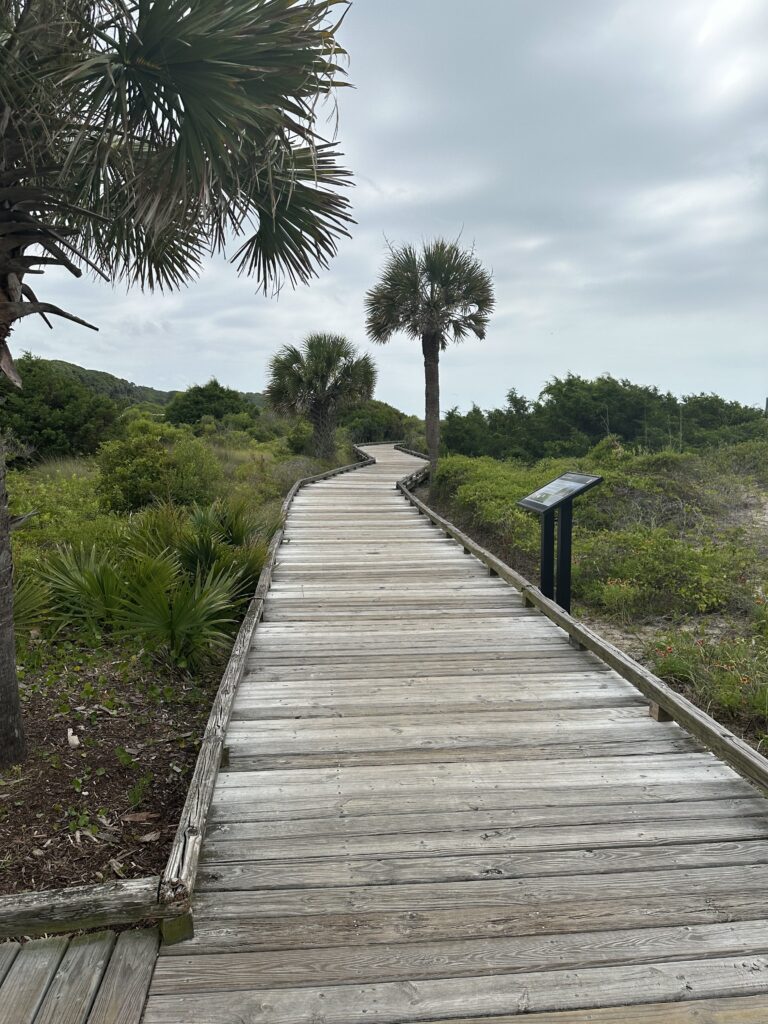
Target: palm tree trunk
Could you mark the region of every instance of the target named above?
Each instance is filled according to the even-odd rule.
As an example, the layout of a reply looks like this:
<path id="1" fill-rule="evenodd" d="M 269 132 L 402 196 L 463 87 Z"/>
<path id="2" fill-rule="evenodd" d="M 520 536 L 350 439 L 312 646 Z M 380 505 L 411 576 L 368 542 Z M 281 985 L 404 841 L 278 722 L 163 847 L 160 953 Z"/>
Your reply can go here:
<path id="1" fill-rule="evenodd" d="M 0 768 L 21 762 L 26 754 L 26 745 L 23 728 L 16 670 L 15 634 L 13 620 L 13 573 L 9 515 L 5 479 L 5 454 L 0 446 Z"/>
<path id="2" fill-rule="evenodd" d="M 431 483 L 434 484 L 439 452 L 440 432 L 439 343 L 438 336 L 426 334 L 422 336 L 422 346 L 424 358 L 425 376 L 425 417 L 427 446 L 430 465 Z"/>
<path id="3" fill-rule="evenodd" d="M 335 433 L 336 424 L 334 415 L 332 410 L 322 407 L 315 407 L 310 416 L 313 427 L 313 449 L 316 457 L 325 460 L 333 460 L 336 454 Z"/>

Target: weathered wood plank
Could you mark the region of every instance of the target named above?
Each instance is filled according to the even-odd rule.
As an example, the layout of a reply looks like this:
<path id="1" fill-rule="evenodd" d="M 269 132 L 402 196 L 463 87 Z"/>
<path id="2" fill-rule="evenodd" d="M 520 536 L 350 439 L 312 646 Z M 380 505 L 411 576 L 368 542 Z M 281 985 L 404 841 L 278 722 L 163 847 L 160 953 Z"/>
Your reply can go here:
<path id="1" fill-rule="evenodd" d="M 162 917 L 174 911 L 158 902 L 159 877 L 148 877 L 143 879 L 121 880 L 94 885 L 74 886 L 66 889 L 23 893 L 0 897 L 0 937 L 42 934 L 96 928 Z"/>
<path id="2" fill-rule="evenodd" d="M 762 842 L 756 850 L 750 836 L 746 841 L 707 842 L 705 835 L 700 841 L 692 834 L 688 843 L 670 841 L 670 845 L 642 844 L 635 835 L 622 848 L 603 841 L 588 849 L 568 849 L 554 854 L 552 845 L 510 854 L 433 854 L 401 856 L 383 854 L 379 857 L 323 857 L 315 860 L 293 859 L 281 862 L 252 856 L 245 850 L 220 853 L 218 846 L 211 854 L 212 859 L 200 868 L 198 891 L 247 891 L 285 888 L 287 868 L 294 888 L 336 888 L 344 886 L 438 883 L 548 877 L 552 875 L 603 875 L 634 870 L 643 871 L 764 864 L 768 863 L 768 844 Z"/>
<path id="3" fill-rule="evenodd" d="M 505 973 L 592 968 L 612 965 L 641 964 L 729 955 L 749 954 L 768 948 L 768 920 L 721 924 L 595 932 L 412 944 L 389 944 L 337 947 L 309 952 L 305 950 L 181 956 L 159 959 L 152 995 L 253 990 L 255 979 L 260 988 L 272 988 L 349 983 L 444 978 L 481 978 Z"/>
<path id="4" fill-rule="evenodd" d="M 739 887 L 731 892 L 709 893 L 665 893 L 652 897 L 632 896 L 617 900 L 603 900 L 593 895 L 585 899 L 563 899 L 511 907 L 466 907 L 458 914 L 454 908 L 442 910 L 358 912 L 345 911 L 314 916 L 265 918 L 232 911 L 219 893 L 196 895 L 196 936 L 182 947 L 162 947 L 162 956 L 196 952 L 329 948 L 333 946 L 449 940 L 485 937 L 566 934 L 577 931 L 674 926 L 756 919 L 765 917 L 765 905 Z"/>
<path id="5" fill-rule="evenodd" d="M 345 911 L 365 913 L 389 912 L 414 913 L 452 908 L 459 910 L 468 907 L 507 908 L 528 906 L 560 899 L 588 898 L 621 900 L 644 895 L 650 901 L 653 896 L 666 896 L 672 891 L 680 894 L 734 892 L 740 879 L 742 890 L 751 887 L 757 893 L 768 883 L 768 864 L 752 864 L 710 868 L 662 869 L 646 872 L 620 872 L 597 875 L 543 876 L 539 877 L 442 883 L 396 884 L 373 886 L 340 886 L 332 889 L 232 890 L 233 895 L 225 897 L 226 882 L 214 892 L 201 890 L 208 898 L 206 906 L 216 905 L 216 917 L 246 917 L 305 916 Z"/>
<path id="6" fill-rule="evenodd" d="M 767 812 L 766 801 L 760 796 L 748 799 L 696 800 L 685 802 L 662 801 L 645 803 L 581 804 L 574 806 L 511 807 L 492 810 L 458 810 L 417 814 L 399 813 L 365 816 L 326 817 L 266 822 L 237 822 L 209 825 L 206 842 L 221 840 L 241 841 L 297 838 L 311 836 L 369 836 L 418 832 L 448 832 L 512 830 L 518 833 L 527 829 L 545 826 L 555 829 L 569 829 L 574 826 L 639 824 L 644 822 L 697 820 L 706 822 L 753 817 L 764 818 Z"/>
<path id="7" fill-rule="evenodd" d="M 15 942 L 5 942 L 0 945 L 0 984 L 1 984 L 12 965 L 21 947 L 19 943 Z"/>
<path id="8" fill-rule="evenodd" d="M 209 835 L 204 856 L 205 862 L 256 861 L 299 862 L 343 859 L 353 865 L 358 858 L 374 858 L 376 863 L 393 858 L 417 857 L 430 859 L 457 856 L 505 854 L 513 866 L 516 855 L 547 851 L 588 851 L 585 862 L 601 864 L 607 872 L 623 856 L 636 862 L 647 856 L 649 865 L 664 860 L 671 866 L 684 864 L 687 855 L 695 861 L 698 847 L 703 862 L 720 863 L 719 857 L 736 858 L 735 862 L 765 863 L 768 859 L 768 815 L 734 820 L 730 818 L 663 820 L 653 820 L 632 824 L 617 823 L 586 825 L 574 822 L 566 829 L 543 827 L 430 831 L 408 831 L 401 833 L 303 838 L 234 840 L 224 834 L 219 840 Z M 613 848 L 624 848 L 624 853 L 609 859 L 595 852 Z M 520 874 L 528 874 L 536 864 L 535 856 L 527 866 L 524 857 L 520 863 Z M 545 857 L 538 866 L 541 873 L 568 873 L 549 868 Z M 641 851 L 646 846 L 660 848 L 654 853 Z M 381 863 L 382 872 L 386 875 L 386 865 Z M 570 857 L 568 871 L 575 860 Z M 333 880 L 331 865 L 328 877 Z"/>
<path id="9" fill-rule="evenodd" d="M 641 780 L 632 785 L 576 785 L 571 788 L 500 789 L 495 787 L 456 792 L 439 787 L 421 794 L 399 794 L 394 798 L 389 794 L 359 797 L 338 796 L 321 802 L 282 801 L 276 807 L 256 798 L 252 792 L 239 800 L 231 802 L 213 800 L 210 819 L 212 823 L 274 821 L 365 816 L 402 812 L 416 815 L 424 813 L 509 808 L 530 808 L 554 806 L 571 807 L 589 804 L 620 805 L 627 803 L 684 800 L 696 797 L 701 799 L 748 798 L 755 794 L 747 783 L 741 780 L 691 781 L 684 779 L 668 783 L 655 784 L 650 780 Z"/>
<path id="10" fill-rule="evenodd" d="M 144 1024 L 187 1024 L 191 1019 L 201 1024 L 230 1024 L 234 1018 L 243 1024 L 302 1024 L 307 1021 L 321 1019 L 327 1024 L 356 1024 L 362 1017 L 377 1024 L 395 1024 L 440 1018 L 466 1017 L 468 1012 L 476 1015 L 527 1014 L 553 1010 L 609 1006 L 621 1000 L 630 1005 L 650 1001 L 681 1001 L 694 998 L 768 994 L 768 956 L 728 957 L 569 971 L 532 972 L 518 975 L 498 975 L 484 979 L 482 985 L 468 985 L 464 979 L 449 979 L 333 986 L 317 988 L 251 990 L 233 993 L 218 992 L 213 1000 L 206 995 L 152 996 L 148 1002 Z"/>
<path id="11" fill-rule="evenodd" d="M 69 939 L 64 937 L 35 939 L 23 945 L 14 959 L 0 988 L 0 1024 L 32 1024 L 65 952 Z"/>
<path id="12" fill-rule="evenodd" d="M 536 1024 L 629 1024 L 631 1014 L 631 1024 L 766 1024 L 765 999 L 763 994 L 754 996 L 699 1000 L 683 1003 L 634 1004 L 630 1011 L 626 1005 L 607 1008 L 537 1014 Z M 452 1019 L 451 1024 L 490 1024 L 488 1017 Z M 491 1024 L 510 1024 L 514 1021 L 519 1021 L 519 1017 L 494 1016 Z M 446 1024 L 444 1019 L 431 1024 Z"/>
<path id="13" fill-rule="evenodd" d="M 272 800 L 297 798 L 304 802 L 330 796 L 350 798 L 385 793 L 393 797 L 434 790 L 438 780 L 443 791 L 475 791 L 483 786 L 504 786 L 521 790 L 542 788 L 541 765 L 524 761 L 488 761 L 427 765 L 417 771 L 410 765 L 389 764 L 379 767 L 352 767 L 335 770 L 313 769 L 302 770 L 237 772 L 221 771 L 216 786 L 216 797 L 218 801 L 239 800 L 254 793 L 254 787 L 265 804 Z M 546 778 L 547 788 L 565 788 L 595 785 L 625 785 L 645 782 L 658 784 L 703 782 L 733 779 L 734 773 L 708 754 L 682 753 L 676 754 L 583 759 L 549 759 Z"/>
<path id="14" fill-rule="evenodd" d="M 323 768 L 334 767 L 339 768 L 398 764 L 403 765 L 422 765 L 488 761 L 547 761 L 551 756 L 553 745 L 524 746 L 506 746 L 502 741 L 479 747 L 454 743 L 449 747 L 423 747 L 403 745 L 392 747 L 381 745 L 380 749 L 355 753 L 335 752 L 333 746 L 320 753 L 303 752 L 259 754 L 260 745 L 247 747 L 234 744 L 226 749 L 229 771 Z M 641 739 L 636 738 L 619 741 L 592 740 L 556 744 L 557 753 L 572 759 L 628 755 L 639 756 L 701 751 L 701 743 L 686 735 L 671 738 Z"/>
<path id="15" fill-rule="evenodd" d="M 35 1019 L 35 1024 L 86 1024 L 88 1014 L 112 953 L 115 942 L 115 933 L 106 932 L 77 936 L 71 940 Z"/>
<path id="16" fill-rule="evenodd" d="M 139 1024 L 156 962 L 159 939 L 158 929 L 146 929 L 122 932 L 118 938 L 101 985 L 88 1018 L 88 1024 Z"/>

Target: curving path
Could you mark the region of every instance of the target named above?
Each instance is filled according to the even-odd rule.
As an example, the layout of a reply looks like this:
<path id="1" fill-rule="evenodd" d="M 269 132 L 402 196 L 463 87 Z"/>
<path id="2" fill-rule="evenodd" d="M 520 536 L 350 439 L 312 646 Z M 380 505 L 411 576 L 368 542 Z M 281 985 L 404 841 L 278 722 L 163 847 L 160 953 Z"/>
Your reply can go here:
<path id="1" fill-rule="evenodd" d="M 589 653 L 573 650 L 562 632 L 412 509 L 392 486 L 419 464 L 388 446 L 374 447 L 377 465 L 306 488 L 294 500 L 263 624 L 259 625 L 228 733 L 229 761 L 218 780 L 195 901 L 195 939 L 161 950 L 145 1012 L 144 1024 L 337 1024 L 496 1019 L 496 1024 L 527 1013 L 543 1024 L 645 1022 L 649 1024 L 766 1024 L 768 1016 L 768 804 L 758 792 L 672 723 L 656 723 L 636 690 Z"/>

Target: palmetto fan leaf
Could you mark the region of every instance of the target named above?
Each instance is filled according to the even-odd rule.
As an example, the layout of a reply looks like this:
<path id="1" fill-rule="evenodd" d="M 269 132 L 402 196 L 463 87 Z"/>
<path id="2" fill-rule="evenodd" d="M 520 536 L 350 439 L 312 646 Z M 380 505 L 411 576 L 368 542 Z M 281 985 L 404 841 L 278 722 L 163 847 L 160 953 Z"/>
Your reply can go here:
<path id="1" fill-rule="evenodd" d="M 280 412 L 306 416 L 313 424 L 315 453 L 323 458 L 333 455 L 333 436 L 337 413 L 348 406 L 370 399 L 374 392 L 377 373 L 373 360 L 367 355 L 360 356 L 354 346 L 343 336 L 330 334 L 312 334 L 307 337 L 300 348 L 292 345 L 285 346 L 271 359 L 266 395 L 271 405 Z"/>
<path id="2" fill-rule="evenodd" d="M 285 346 L 272 358 L 269 370 L 269 379 L 265 394 L 273 407 L 282 413 L 310 415 L 314 405 L 321 403 L 333 404 L 337 409 L 365 400 L 373 393 L 376 379 L 376 367 L 368 355 L 359 356 L 353 345 L 343 336 L 326 334 L 312 334 L 305 339 L 301 349 L 291 345 Z"/>
<path id="3" fill-rule="evenodd" d="M 110 279 L 122 278 L 145 287 L 177 287 L 195 273 L 204 258 L 241 235 L 234 258 L 239 272 L 254 276 L 264 290 L 306 282 L 331 260 L 352 219 L 343 191 L 350 181 L 336 148 L 323 138 L 315 105 L 342 83 L 341 51 L 335 40 L 335 24 L 346 9 L 346 0 L 31 0 L 7 4 L 0 12 L 0 185 L 15 191 L 0 198 L 0 340 L 4 345 L 15 319 L 32 312 L 74 316 L 37 300 L 22 287 L 23 276 L 47 264 L 31 262 L 30 252 L 79 274 L 85 267 Z"/>
<path id="4" fill-rule="evenodd" d="M 366 299 L 368 336 L 375 342 L 386 343 L 399 330 L 419 340 L 426 334 L 437 337 L 441 351 L 446 348 L 449 340 L 460 341 L 472 334 L 483 339 L 495 304 L 492 278 L 476 258 L 472 250 L 463 250 L 455 243 L 440 239 L 424 246 L 421 252 L 409 245 L 393 248 L 385 264 L 379 284 L 368 292 Z"/>

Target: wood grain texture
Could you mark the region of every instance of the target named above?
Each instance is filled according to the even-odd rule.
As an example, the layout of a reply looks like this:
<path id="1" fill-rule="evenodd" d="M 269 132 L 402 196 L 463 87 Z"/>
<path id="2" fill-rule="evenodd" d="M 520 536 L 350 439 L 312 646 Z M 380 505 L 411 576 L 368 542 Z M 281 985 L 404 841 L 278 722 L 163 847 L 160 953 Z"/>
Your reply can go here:
<path id="1" fill-rule="evenodd" d="M 468 1012 L 478 1016 L 525 1015 L 554 1010 L 609 1006 L 621 1001 L 628 1005 L 662 1001 L 676 1002 L 693 999 L 765 994 L 768 956 L 756 955 L 577 970 L 558 970 L 478 978 L 473 982 L 467 978 L 368 983 L 285 989 L 254 989 L 236 992 L 219 991 L 214 994 L 150 995 L 143 1024 L 249 1024 L 299 1024 L 321 1020 L 326 1024 L 357 1024 L 362 1019 L 382 1024 L 466 1017 Z"/>
<path id="2" fill-rule="evenodd" d="M 156 961 L 159 940 L 158 929 L 148 929 L 122 932 L 118 938 L 101 985 L 88 1018 L 87 1024 L 138 1024 L 142 1019 L 142 1015 Z"/>
<path id="3" fill-rule="evenodd" d="M 254 597 L 249 606 L 237 636 L 208 720 L 176 834 L 159 887 L 160 902 L 165 905 L 177 905 L 180 912 L 186 913 L 194 887 L 201 847 L 235 694 L 245 669 L 246 659 L 263 612 L 284 531 L 282 526 L 272 537 Z M 354 465 L 342 467 L 317 476 L 303 479 L 294 484 L 283 502 L 280 516 L 284 520 L 298 491 L 316 480 L 325 479 L 374 463 L 372 459 L 355 449 L 360 461 Z"/>
<path id="4" fill-rule="evenodd" d="M 635 1004 L 629 1009 L 626 1005 L 597 1009 L 538 1014 L 534 1024 L 766 1024 L 766 1009 L 764 995 L 759 996 L 701 1000 L 677 1004 L 667 1002 L 641 1005 Z M 451 1024 L 490 1024 L 488 1018 L 463 1018 L 451 1020 Z M 492 1019 L 493 1024 L 511 1024 L 519 1021 L 519 1017 L 497 1016 Z M 444 1024 L 444 1020 L 431 1022 L 433 1024 Z"/>
<path id="5" fill-rule="evenodd" d="M 699 925 L 665 928 L 650 928 L 478 940 L 335 947 L 326 949 L 166 957 L 159 960 L 152 994 L 179 994 L 253 989 L 256 978 L 260 988 L 270 988 L 345 983 L 364 978 L 369 982 L 396 980 L 406 972 L 409 980 L 458 977 L 479 978 L 505 973 L 547 970 L 554 964 L 561 970 L 614 965 L 697 959 L 712 955 L 751 953 L 768 947 L 768 920 L 759 920 L 715 925 Z"/>
<path id="6" fill-rule="evenodd" d="M 21 947 L 18 942 L 5 942 L 0 945 L 0 984 L 1 984 L 12 965 Z"/>
<path id="7" fill-rule="evenodd" d="M 86 1024 L 91 1007 L 110 959 L 115 942 L 115 934 L 109 931 L 78 936 L 72 939 L 63 957 L 35 1019 L 34 1024 Z"/>
<path id="8" fill-rule="evenodd" d="M 35 939 L 23 945 L 13 961 L 0 988 L 0 1024 L 33 1024 L 34 1020 L 68 946 L 68 937 Z"/>
<path id="9" fill-rule="evenodd" d="M 174 912 L 158 903 L 159 876 L 140 879 L 120 880 L 93 885 L 74 886 L 67 889 L 22 893 L 0 898 L 0 937 L 13 936 L 26 936 L 95 928 L 157 918 Z"/>

